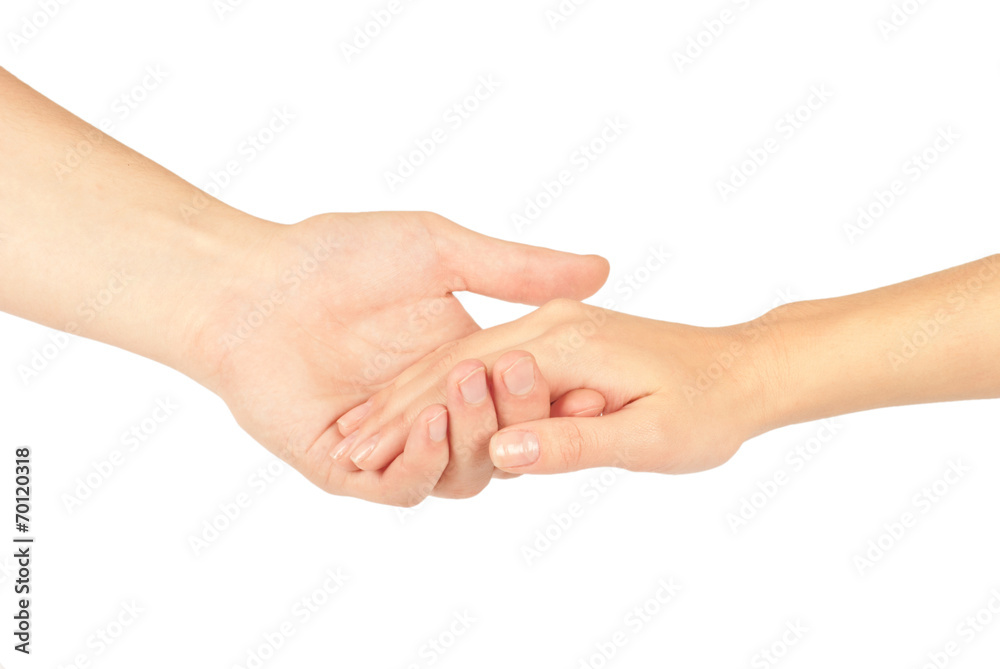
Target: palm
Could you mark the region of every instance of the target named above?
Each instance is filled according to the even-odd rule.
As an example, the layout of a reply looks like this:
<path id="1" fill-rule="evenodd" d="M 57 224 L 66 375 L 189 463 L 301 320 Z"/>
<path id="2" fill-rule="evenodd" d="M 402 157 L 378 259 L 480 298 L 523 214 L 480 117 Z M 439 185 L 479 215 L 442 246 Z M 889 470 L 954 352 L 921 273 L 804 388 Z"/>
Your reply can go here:
<path id="1" fill-rule="evenodd" d="M 479 329 L 451 292 L 471 288 L 468 268 L 455 263 L 452 256 L 476 252 L 475 244 L 499 244 L 429 214 L 330 214 L 285 227 L 267 249 L 266 259 L 245 298 L 222 320 L 227 324 L 217 333 L 229 338 L 219 376 L 219 390 L 242 427 L 264 446 L 296 467 L 317 485 L 335 493 L 339 475 L 329 454 L 340 438 L 333 424 L 345 411 L 365 401 L 420 358 Z M 578 271 L 559 281 L 547 277 L 535 286 L 517 286 L 517 279 L 503 277 L 506 285 L 485 292 L 520 301 L 545 301 L 552 293 L 587 294 L 603 282 L 603 266 L 596 271 Z M 563 254 L 503 244 L 511 255 Z M 267 308 L 254 307 L 263 300 L 273 302 L 273 312 L 261 318 Z M 561 264 L 552 256 L 550 264 Z"/>

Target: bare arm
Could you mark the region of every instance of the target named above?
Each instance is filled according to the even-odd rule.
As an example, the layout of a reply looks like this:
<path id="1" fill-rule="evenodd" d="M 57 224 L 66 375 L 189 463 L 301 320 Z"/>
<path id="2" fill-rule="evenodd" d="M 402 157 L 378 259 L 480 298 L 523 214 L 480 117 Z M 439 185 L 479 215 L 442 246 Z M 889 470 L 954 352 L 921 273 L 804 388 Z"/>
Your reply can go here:
<path id="1" fill-rule="evenodd" d="M 450 445 L 441 436 L 449 418 L 433 411 L 424 416 L 424 432 L 398 460 L 378 472 L 338 469 L 331 456 L 342 439 L 334 421 L 426 354 L 479 329 L 452 293 L 463 290 L 535 305 L 559 296 L 582 298 L 598 289 L 607 276 L 607 262 L 595 256 L 579 256 L 501 241 L 480 235 L 432 213 L 412 212 L 318 215 L 292 226 L 266 221 L 231 208 L 80 120 L 0 68 L 0 310 L 135 352 L 176 368 L 220 395 L 249 434 L 327 491 L 396 504 L 415 504 L 428 494 L 456 495 L 464 485 L 446 470 Z M 82 163 L 66 165 L 66 154 L 83 145 Z"/>
<path id="2" fill-rule="evenodd" d="M 195 299 L 205 302 L 206 281 L 219 276 L 236 274 L 241 249 L 254 246 L 276 226 L 238 211 L 203 193 L 165 169 L 104 134 L 0 69 L 0 226 L 5 236 L 0 248 L 0 310 L 52 327 L 112 344 L 171 365 L 196 378 L 204 377 L 211 362 L 189 355 L 187 339 L 201 319 Z"/>
<path id="3" fill-rule="evenodd" d="M 978 261 L 891 286 L 844 297 L 793 304 L 778 308 L 775 313 L 780 354 L 775 364 L 784 377 L 771 403 L 776 426 L 882 407 L 1000 396 L 1000 256 L 994 255 Z"/>
<path id="4" fill-rule="evenodd" d="M 346 427 L 360 444 L 373 433 L 380 436 L 376 464 L 395 455 L 408 428 L 407 416 L 422 405 L 440 400 L 447 359 L 477 358 L 491 368 L 503 353 L 515 350 L 534 356 L 555 398 L 575 387 L 593 388 L 607 399 L 606 416 L 584 418 L 561 417 L 509 426 L 493 435 L 488 446 L 495 466 L 510 473 L 553 473 L 597 466 L 618 466 L 636 470 L 680 473 L 712 468 L 728 460 L 747 439 L 785 425 L 887 406 L 1000 397 L 1000 256 L 993 256 L 952 269 L 861 294 L 785 305 L 748 323 L 722 328 L 701 328 L 633 317 L 569 301 L 557 301 L 516 322 L 474 334 L 445 352 L 432 354 L 374 397 L 366 419 Z"/>

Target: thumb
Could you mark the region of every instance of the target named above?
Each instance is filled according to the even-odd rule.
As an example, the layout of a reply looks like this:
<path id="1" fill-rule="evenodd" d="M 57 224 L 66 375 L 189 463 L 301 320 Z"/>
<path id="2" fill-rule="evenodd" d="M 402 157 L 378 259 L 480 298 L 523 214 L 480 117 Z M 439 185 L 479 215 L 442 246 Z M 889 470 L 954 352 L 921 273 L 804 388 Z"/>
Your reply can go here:
<path id="1" fill-rule="evenodd" d="M 609 264 L 604 258 L 594 255 L 580 255 L 504 241 L 483 235 L 444 219 L 436 241 L 444 269 L 455 278 L 460 287 L 449 287 L 453 290 L 465 290 L 507 301 L 533 305 L 540 305 L 557 298 L 581 300 L 594 294 L 605 282 L 609 273 Z"/>
<path id="2" fill-rule="evenodd" d="M 495 466 L 504 471 L 521 474 L 546 474 L 570 472 L 589 468 L 609 466 L 638 471 L 648 471 L 655 468 L 656 457 L 665 448 L 660 436 L 662 432 L 649 413 L 632 405 L 619 411 L 604 416 L 583 418 L 552 418 L 511 426 L 496 433 L 490 441 L 490 455 Z"/>

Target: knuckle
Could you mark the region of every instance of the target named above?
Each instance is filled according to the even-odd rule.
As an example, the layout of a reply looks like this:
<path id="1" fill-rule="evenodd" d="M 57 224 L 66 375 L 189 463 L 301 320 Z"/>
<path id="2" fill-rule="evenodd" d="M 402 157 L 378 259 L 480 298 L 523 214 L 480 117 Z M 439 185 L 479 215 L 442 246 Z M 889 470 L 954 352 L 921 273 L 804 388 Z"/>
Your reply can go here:
<path id="1" fill-rule="evenodd" d="M 561 340 L 565 340 L 579 336 L 579 327 L 578 323 L 570 321 L 561 322 L 551 327 L 548 334 L 550 339 Z"/>
<path id="2" fill-rule="evenodd" d="M 394 432 L 400 434 L 400 439 L 405 442 L 411 430 L 427 407 L 422 403 L 406 406 L 400 415 L 389 425 L 385 431 L 390 433 Z"/>
<path id="3" fill-rule="evenodd" d="M 431 368 L 432 372 L 442 376 L 446 376 L 451 373 L 457 364 L 462 361 L 462 345 L 460 341 L 450 341 L 438 347 L 435 351 L 435 358 L 431 364 Z"/>
<path id="4" fill-rule="evenodd" d="M 606 312 L 599 308 L 566 298 L 557 298 L 546 303 L 534 313 L 553 329 L 564 327 L 572 329 L 579 328 L 583 323 L 595 326 L 602 325 L 606 319 Z"/>
<path id="5" fill-rule="evenodd" d="M 389 505 L 401 508 L 413 508 L 422 502 L 426 495 L 420 495 L 415 493 L 411 494 L 397 494 L 387 501 Z"/>
<path id="6" fill-rule="evenodd" d="M 374 404 L 369 413 L 352 431 L 358 435 L 357 439 L 363 439 L 373 435 L 381 430 L 386 423 L 390 419 L 387 413 L 385 405 Z"/>
<path id="7" fill-rule="evenodd" d="M 410 214 L 416 221 L 429 227 L 440 226 L 447 222 L 447 219 L 437 213 L 429 211 L 415 211 L 410 213 Z"/>
<path id="8" fill-rule="evenodd" d="M 564 470 L 570 471 L 579 469 L 580 465 L 583 460 L 583 454 L 586 447 L 586 440 L 574 421 L 563 421 L 561 425 L 559 435 L 560 442 L 557 451 L 559 459 L 559 463 Z"/>
<path id="9" fill-rule="evenodd" d="M 548 317 L 557 319 L 568 318 L 573 316 L 579 312 L 579 308 L 582 306 L 580 302 L 567 298 L 556 298 L 545 303 L 538 311 L 542 314 Z"/>
<path id="10" fill-rule="evenodd" d="M 471 483 L 443 482 L 435 491 L 435 495 L 442 498 L 451 499 L 468 499 L 476 496 L 485 489 L 487 483 Z"/>
<path id="11" fill-rule="evenodd" d="M 388 492 L 386 503 L 396 507 L 407 508 L 413 508 L 421 503 L 433 492 L 436 481 L 432 477 L 427 476 L 411 487 L 404 486 Z"/>
<path id="12" fill-rule="evenodd" d="M 470 426 L 467 440 L 463 446 L 465 451 L 472 455 L 481 458 L 484 462 L 489 460 L 488 451 L 490 438 L 498 429 L 498 420 L 493 406 L 489 401 L 482 405 L 480 420 L 475 424 Z"/>
<path id="13" fill-rule="evenodd" d="M 460 473 L 458 468 L 449 467 L 439 481 L 432 494 L 438 497 L 450 499 L 467 499 L 475 496 L 482 492 L 490 482 L 492 474 L 492 463 L 491 470 L 485 475 L 481 475 L 477 470 L 473 475 L 466 470 Z"/>
<path id="14" fill-rule="evenodd" d="M 452 232 L 456 224 L 447 218 L 434 212 L 428 211 L 417 211 L 408 213 L 407 218 L 414 223 L 422 228 L 427 232 L 436 237 L 445 236 Z"/>

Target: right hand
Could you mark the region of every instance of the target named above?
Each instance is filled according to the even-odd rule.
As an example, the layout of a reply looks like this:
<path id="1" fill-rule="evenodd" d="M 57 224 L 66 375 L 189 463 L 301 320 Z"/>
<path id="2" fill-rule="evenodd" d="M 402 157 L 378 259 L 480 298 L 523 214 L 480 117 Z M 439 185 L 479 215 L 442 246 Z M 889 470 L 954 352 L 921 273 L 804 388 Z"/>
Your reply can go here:
<path id="1" fill-rule="evenodd" d="M 506 427 L 491 437 L 490 452 L 495 467 L 510 473 L 557 473 L 602 466 L 616 466 L 632 470 L 671 473 L 695 472 L 721 465 L 734 455 L 745 440 L 770 429 L 768 398 L 782 376 L 775 365 L 777 336 L 762 322 L 724 328 L 700 328 L 633 317 L 568 300 L 556 300 L 520 320 L 472 334 L 425 357 L 371 398 L 367 416 L 355 426 L 356 444 L 376 437 L 377 447 L 357 464 L 365 469 L 381 469 L 398 455 L 414 417 L 427 405 L 447 401 L 447 378 L 457 361 L 473 358 L 494 369 L 501 356 L 514 349 L 532 354 L 548 384 L 551 400 L 583 387 L 595 390 L 607 400 L 603 417 L 560 417 L 527 421 Z"/>

